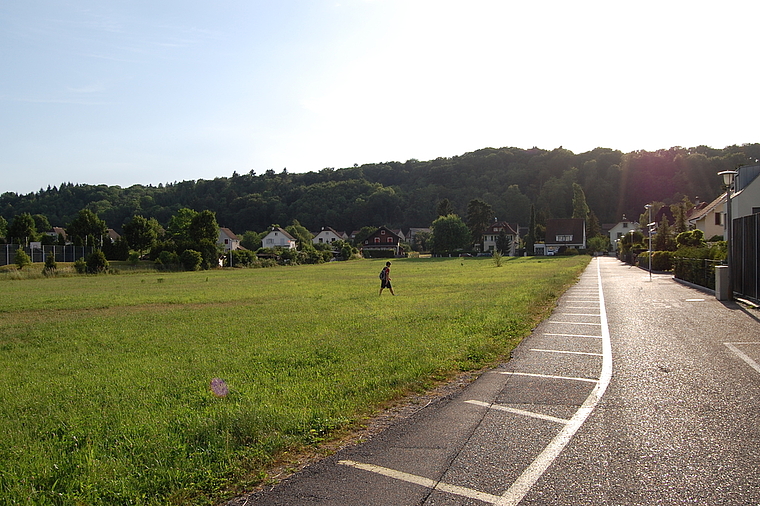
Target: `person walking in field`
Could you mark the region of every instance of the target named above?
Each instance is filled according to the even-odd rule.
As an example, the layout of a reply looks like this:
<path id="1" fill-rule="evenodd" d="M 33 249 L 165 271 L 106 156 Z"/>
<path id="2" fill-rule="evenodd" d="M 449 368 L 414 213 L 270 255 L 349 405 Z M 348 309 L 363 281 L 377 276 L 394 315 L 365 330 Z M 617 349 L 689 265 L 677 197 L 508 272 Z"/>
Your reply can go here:
<path id="1" fill-rule="evenodd" d="M 382 295 L 383 289 L 388 288 L 391 294 L 395 296 L 391 283 L 390 271 L 391 261 L 387 261 L 385 266 L 382 270 L 380 274 L 381 284 L 379 295 Z"/>

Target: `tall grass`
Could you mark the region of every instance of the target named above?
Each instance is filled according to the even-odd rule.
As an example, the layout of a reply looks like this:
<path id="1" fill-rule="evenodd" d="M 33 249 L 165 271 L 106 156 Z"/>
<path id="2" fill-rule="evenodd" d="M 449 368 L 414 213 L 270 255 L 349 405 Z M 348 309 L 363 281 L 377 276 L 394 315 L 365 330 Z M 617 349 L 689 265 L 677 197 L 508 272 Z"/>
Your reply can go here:
<path id="1" fill-rule="evenodd" d="M 588 256 L 547 259 L 512 259 L 496 269 L 490 259 L 426 259 L 393 261 L 394 298 L 387 291 L 378 297 L 380 261 L 361 261 L 289 268 L 48 278 L 0 283 L 0 504 L 209 504 L 264 477 L 267 465 L 283 450 L 321 443 L 333 430 L 349 426 L 386 401 L 426 387 L 454 371 L 478 368 L 505 355 L 546 313 L 553 301 L 587 264 Z M 225 380 L 231 392 L 224 398 L 213 396 L 208 383 L 217 377 Z"/>

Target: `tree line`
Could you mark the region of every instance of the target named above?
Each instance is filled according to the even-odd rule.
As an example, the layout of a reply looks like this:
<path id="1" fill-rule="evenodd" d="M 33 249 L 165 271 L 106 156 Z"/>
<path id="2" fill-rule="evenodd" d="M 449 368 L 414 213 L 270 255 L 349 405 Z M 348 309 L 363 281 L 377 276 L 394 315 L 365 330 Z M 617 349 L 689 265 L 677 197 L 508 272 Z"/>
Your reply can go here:
<path id="1" fill-rule="evenodd" d="M 253 171 L 209 180 L 184 181 L 152 186 L 135 185 L 130 187 L 65 183 L 25 195 L 8 192 L 0 195 L 0 220 L 9 228 L 16 216 L 26 213 L 32 218 L 38 231 L 54 226 L 69 227 L 84 208 L 122 234 L 134 216 L 143 216 L 165 228 L 181 209 L 212 211 L 220 225 L 237 232 L 266 230 L 272 223 L 297 223 L 309 230 L 319 230 L 324 226 L 349 232 L 367 226 L 385 225 L 394 228 L 427 227 L 438 218 L 437 205 L 447 199 L 454 215 L 467 216 L 467 206 L 476 198 L 488 204 L 498 220 L 525 225 L 533 218 L 539 226 L 550 218 L 567 218 L 573 216 L 573 198 L 579 189 L 584 192 L 591 219 L 599 223 L 616 223 L 623 215 L 638 216 L 646 203 L 658 201 L 668 205 L 680 202 L 683 198 L 711 200 L 721 192 L 718 172 L 760 159 L 760 143 L 716 149 L 704 146 L 624 153 L 603 147 L 579 155 L 562 148 L 553 149 L 487 148 L 457 156 L 426 161 L 387 162 L 337 169 L 331 168 L 300 174 L 270 170 L 258 175 Z"/>

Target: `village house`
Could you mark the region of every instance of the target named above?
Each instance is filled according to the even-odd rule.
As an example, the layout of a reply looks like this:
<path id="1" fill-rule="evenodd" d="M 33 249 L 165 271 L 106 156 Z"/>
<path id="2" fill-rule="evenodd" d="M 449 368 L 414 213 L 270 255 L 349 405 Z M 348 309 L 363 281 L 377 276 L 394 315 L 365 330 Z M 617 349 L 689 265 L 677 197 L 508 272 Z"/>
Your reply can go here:
<path id="1" fill-rule="evenodd" d="M 569 219 L 549 219 L 546 224 L 545 255 L 554 255 L 563 253 L 567 248 L 586 249 L 586 232 L 584 219 Z"/>
<path id="2" fill-rule="evenodd" d="M 361 246 L 363 255 L 371 257 L 373 252 L 384 251 L 392 251 L 395 256 L 401 256 L 401 251 L 400 244 L 402 240 L 400 236 L 385 226 L 381 226 L 374 233 L 364 240 Z"/>
<path id="3" fill-rule="evenodd" d="M 497 250 L 498 239 L 503 230 L 505 233 L 508 243 L 508 250 L 501 253 L 511 256 L 516 256 L 519 245 L 519 226 L 516 224 L 512 225 L 506 222 L 502 221 L 492 223 L 485 232 L 483 238 L 483 251 L 492 253 Z"/>
<path id="4" fill-rule="evenodd" d="M 219 227 L 219 235 L 217 243 L 225 252 L 232 250 L 240 249 L 240 240 L 229 228 Z"/>
<path id="5" fill-rule="evenodd" d="M 639 223 L 627 219 L 625 215 L 623 215 L 622 220 L 613 226 L 611 228 L 608 233 L 613 253 L 618 250 L 618 243 L 622 238 L 624 236 L 632 231 L 635 231 L 639 229 Z"/>
<path id="6" fill-rule="evenodd" d="M 262 248 L 272 248 L 279 247 L 289 249 L 295 249 L 297 245 L 296 239 L 283 229 L 279 227 L 273 227 L 267 235 L 262 240 Z"/>
<path id="7" fill-rule="evenodd" d="M 323 227 L 319 233 L 312 235 L 316 236 L 312 239 L 312 244 L 320 244 L 325 243 L 329 244 L 337 241 L 341 241 L 348 240 L 348 235 L 344 232 L 339 232 L 329 227 Z"/>

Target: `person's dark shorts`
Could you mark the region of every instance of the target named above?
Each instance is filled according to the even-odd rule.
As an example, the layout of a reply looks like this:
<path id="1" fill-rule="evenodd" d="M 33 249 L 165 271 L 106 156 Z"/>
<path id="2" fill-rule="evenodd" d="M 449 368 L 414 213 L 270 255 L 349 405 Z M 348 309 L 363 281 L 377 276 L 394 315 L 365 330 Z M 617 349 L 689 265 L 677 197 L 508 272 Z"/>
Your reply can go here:
<path id="1" fill-rule="evenodd" d="M 392 288 L 390 280 L 381 280 L 381 288 Z"/>

